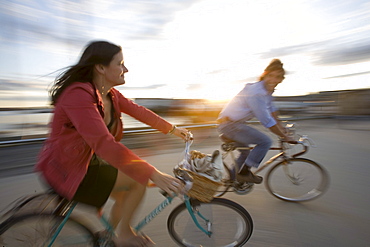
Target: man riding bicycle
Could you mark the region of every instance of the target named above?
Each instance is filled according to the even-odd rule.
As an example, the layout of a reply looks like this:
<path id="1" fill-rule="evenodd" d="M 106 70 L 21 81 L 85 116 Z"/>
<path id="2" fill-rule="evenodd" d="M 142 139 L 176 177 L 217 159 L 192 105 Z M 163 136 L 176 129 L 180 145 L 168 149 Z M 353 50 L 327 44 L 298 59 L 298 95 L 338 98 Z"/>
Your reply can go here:
<path id="1" fill-rule="evenodd" d="M 251 150 L 240 150 L 240 154 L 236 161 L 238 166 L 237 169 L 236 179 L 241 183 L 253 183 L 260 184 L 263 180 L 261 176 L 257 176 L 251 172 L 251 166 L 256 168 L 259 166 L 272 144 L 272 140 L 265 134 L 245 123 L 255 117 L 260 121 L 263 126 L 267 128 L 273 133 L 288 142 L 295 142 L 292 138 L 287 135 L 284 128 L 279 121 L 277 108 L 274 106 L 272 95 L 277 85 L 281 83 L 284 79 L 285 72 L 283 65 L 279 59 L 273 59 L 261 75 L 258 82 L 247 84 L 221 111 L 217 120 L 218 124 L 218 130 L 223 139 L 227 139 L 236 142 L 238 146 L 242 146 L 247 147 L 252 144 L 257 145 Z"/>

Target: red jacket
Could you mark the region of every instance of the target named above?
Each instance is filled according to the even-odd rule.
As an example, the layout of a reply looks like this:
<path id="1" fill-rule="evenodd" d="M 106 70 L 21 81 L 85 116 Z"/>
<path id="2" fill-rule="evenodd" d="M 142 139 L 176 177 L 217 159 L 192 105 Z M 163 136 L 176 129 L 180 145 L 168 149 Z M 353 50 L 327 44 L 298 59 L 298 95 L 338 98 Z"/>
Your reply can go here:
<path id="1" fill-rule="evenodd" d="M 110 164 L 142 184 L 146 184 L 155 168 L 140 158 L 120 142 L 122 137 L 123 127 L 121 119 L 121 112 L 127 114 L 148 125 L 164 133 L 168 133 L 173 125 L 156 114 L 144 107 L 138 105 L 123 96 L 120 92 L 115 89 L 111 90 L 113 103 L 115 111 L 115 116 L 117 120 L 116 129 L 112 130 L 113 136 L 108 130 L 103 120 L 103 101 L 98 92 L 91 83 L 86 83 L 76 82 L 71 85 L 60 95 L 55 106 L 53 119 L 51 123 L 51 131 L 50 136 L 46 141 L 40 154 L 39 160 L 36 166 L 36 170 L 42 172 L 43 176 L 52 188 L 58 193 L 68 199 L 72 199 L 75 193 L 86 173 L 91 157 L 94 152 L 100 157 Z"/>

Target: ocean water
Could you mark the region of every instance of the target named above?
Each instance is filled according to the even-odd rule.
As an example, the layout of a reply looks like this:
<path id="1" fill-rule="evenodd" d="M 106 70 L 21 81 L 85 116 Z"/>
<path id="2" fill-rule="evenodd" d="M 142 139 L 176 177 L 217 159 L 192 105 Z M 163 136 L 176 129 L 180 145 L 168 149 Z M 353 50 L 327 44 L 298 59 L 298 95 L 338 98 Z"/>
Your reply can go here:
<path id="1" fill-rule="evenodd" d="M 39 110 L 31 109 L 28 110 L 0 111 L 0 140 L 4 140 L 17 137 L 18 138 L 26 138 L 32 136 L 40 136 L 44 135 L 48 133 L 48 124 L 52 116 L 52 114 L 49 109 L 45 109 Z M 124 124 L 125 129 L 131 128 L 146 127 L 147 125 L 140 122 L 133 118 L 128 115 L 122 114 L 122 120 Z M 190 123 L 188 119 L 184 117 L 174 116 L 163 117 L 168 121 L 174 124 L 185 124 Z"/>

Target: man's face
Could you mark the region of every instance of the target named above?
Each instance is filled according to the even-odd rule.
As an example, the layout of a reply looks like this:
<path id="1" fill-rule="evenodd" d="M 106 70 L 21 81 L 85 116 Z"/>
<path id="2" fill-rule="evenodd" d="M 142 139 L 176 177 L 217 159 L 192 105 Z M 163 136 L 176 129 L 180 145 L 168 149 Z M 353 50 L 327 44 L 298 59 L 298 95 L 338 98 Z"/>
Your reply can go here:
<path id="1" fill-rule="evenodd" d="M 283 81 L 285 77 L 284 76 L 284 72 L 279 70 L 275 71 L 273 71 L 267 74 L 264 78 L 264 85 L 267 91 L 271 93 L 274 91 L 275 87 Z"/>

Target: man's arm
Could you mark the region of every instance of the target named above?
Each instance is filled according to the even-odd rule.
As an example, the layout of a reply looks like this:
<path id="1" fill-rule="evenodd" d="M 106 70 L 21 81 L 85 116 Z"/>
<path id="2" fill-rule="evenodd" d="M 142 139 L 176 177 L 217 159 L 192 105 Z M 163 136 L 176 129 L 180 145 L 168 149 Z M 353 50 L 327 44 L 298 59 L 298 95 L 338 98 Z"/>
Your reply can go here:
<path id="1" fill-rule="evenodd" d="M 281 120 L 279 118 L 279 112 L 277 111 L 273 112 L 271 114 L 276 121 L 278 123 L 276 124 L 278 128 L 279 128 L 282 133 L 286 133 L 285 128 L 282 124 Z"/>
<path id="2" fill-rule="evenodd" d="M 280 137 L 281 138 L 285 141 L 290 142 L 295 142 L 294 139 L 288 136 L 278 116 L 279 115 L 277 111 L 273 112 L 271 114 L 276 121 L 276 123 L 275 125 L 270 127 L 269 130 L 273 133 Z"/>

